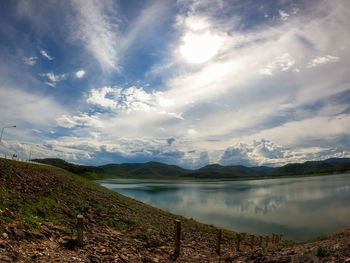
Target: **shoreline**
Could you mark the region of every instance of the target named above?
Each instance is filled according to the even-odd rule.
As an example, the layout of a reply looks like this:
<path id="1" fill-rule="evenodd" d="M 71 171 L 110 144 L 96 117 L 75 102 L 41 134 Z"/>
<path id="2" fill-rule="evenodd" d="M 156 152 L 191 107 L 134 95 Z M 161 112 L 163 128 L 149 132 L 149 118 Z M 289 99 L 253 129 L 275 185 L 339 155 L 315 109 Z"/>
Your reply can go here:
<path id="1" fill-rule="evenodd" d="M 205 178 L 191 177 L 169 177 L 165 176 L 159 177 L 137 176 L 130 176 L 112 175 L 108 177 L 101 179 L 91 180 L 96 182 L 99 181 L 117 179 L 127 179 L 140 180 L 169 181 L 192 181 L 197 182 L 204 181 L 202 182 L 227 181 L 249 181 L 279 179 L 287 179 L 313 177 L 318 177 L 338 175 L 350 175 L 350 171 L 340 173 L 324 174 L 309 174 L 305 175 L 271 176 L 263 176 L 263 178 L 250 177 L 238 178 L 224 178 L 220 177 L 216 178 L 211 178 L 203 177 Z"/>

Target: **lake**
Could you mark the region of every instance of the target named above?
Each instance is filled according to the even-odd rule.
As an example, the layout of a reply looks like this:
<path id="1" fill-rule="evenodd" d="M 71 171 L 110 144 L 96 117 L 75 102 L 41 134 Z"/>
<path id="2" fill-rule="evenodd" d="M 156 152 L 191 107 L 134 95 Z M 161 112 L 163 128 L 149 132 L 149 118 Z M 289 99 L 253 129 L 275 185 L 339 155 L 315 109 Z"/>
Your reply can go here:
<path id="1" fill-rule="evenodd" d="M 250 234 L 263 235 L 282 234 L 285 239 L 302 240 L 309 240 L 325 234 L 330 234 L 350 225 L 350 174 L 286 179 L 251 180 L 247 181 L 182 181 L 160 180 L 122 179 L 110 179 L 97 181 L 103 186 L 117 192 L 170 212 L 220 227 Z"/>

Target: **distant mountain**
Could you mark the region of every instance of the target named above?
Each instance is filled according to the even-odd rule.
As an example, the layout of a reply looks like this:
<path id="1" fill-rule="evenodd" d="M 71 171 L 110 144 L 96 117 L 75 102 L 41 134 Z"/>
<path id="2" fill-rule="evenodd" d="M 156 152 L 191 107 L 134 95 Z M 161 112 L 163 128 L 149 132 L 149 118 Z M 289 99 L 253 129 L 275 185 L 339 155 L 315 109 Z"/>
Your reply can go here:
<path id="1" fill-rule="evenodd" d="M 146 163 L 135 163 L 113 164 L 109 164 L 98 167 L 102 168 L 106 173 L 111 174 L 127 176 L 132 176 L 145 177 L 143 176 L 152 177 L 179 177 L 184 176 L 192 172 L 190 170 L 184 169 L 178 166 L 174 165 L 168 165 L 163 163 L 155 162 L 150 162 Z"/>
<path id="2" fill-rule="evenodd" d="M 190 174 L 187 175 L 191 177 L 202 178 L 235 178 L 258 177 L 263 175 L 262 173 L 253 169 L 243 166 L 240 165 L 236 166 L 222 166 L 218 164 L 212 164 L 203 167 L 197 170 Z"/>
<path id="3" fill-rule="evenodd" d="M 88 166 L 73 164 L 60 159 L 35 159 L 34 161 L 56 166 L 91 179 L 97 179 L 108 178 L 118 176 L 134 177 L 139 178 L 174 178 L 178 177 L 201 178 L 212 178 L 251 179 L 268 178 L 272 178 L 284 176 L 290 176 L 339 173 L 350 172 L 350 158 L 332 158 L 322 161 L 308 161 L 304 163 L 294 163 L 275 168 L 263 166 L 253 167 L 249 168 L 241 165 L 233 166 L 224 166 L 217 164 L 211 164 L 195 170 L 185 169 L 175 165 L 170 165 L 158 162 L 138 163 L 109 164 L 97 167 L 93 166 Z"/>
<path id="4" fill-rule="evenodd" d="M 255 166 L 257 167 L 252 167 L 250 168 L 256 171 L 260 172 L 267 175 L 268 174 L 274 170 L 276 168 L 265 166 Z"/>
<path id="5" fill-rule="evenodd" d="M 311 161 L 313 162 L 298 163 L 288 164 L 284 166 L 276 168 L 268 174 L 273 175 L 279 175 L 283 176 L 290 175 L 301 175 L 317 173 L 326 173 L 331 171 L 333 167 L 333 165 L 320 161 Z"/>
<path id="6" fill-rule="evenodd" d="M 304 163 L 298 163 L 288 164 L 284 166 L 276 168 L 269 173 L 269 175 L 274 176 L 281 176 L 300 175 L 323 174 L 341 173 L 342 172 L 350 171 L 350 158 L 332 158 L 322 161 L 308 161 Z"/>
<path id="7" fill-rule="evenodd" d="M 350 158 L 330 158 L 323 161 L 324 162 L 334 165 L 336 165 L 342 163 L 350 163 Z"/>

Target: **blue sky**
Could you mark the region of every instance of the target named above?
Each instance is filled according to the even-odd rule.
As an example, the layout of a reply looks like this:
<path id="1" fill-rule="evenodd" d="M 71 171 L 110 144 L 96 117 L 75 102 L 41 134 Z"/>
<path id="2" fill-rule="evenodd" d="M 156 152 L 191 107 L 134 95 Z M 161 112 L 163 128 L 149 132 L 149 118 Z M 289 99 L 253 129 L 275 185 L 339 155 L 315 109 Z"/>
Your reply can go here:
<path id="1" fill-rule="evenodd" d="M 98 165 L 107 163 L 159 161 L 191 168 L 200 167 L 209 163 L 276 166 L 291 162 L 324 159 L 330 157 L 350 157 L 350 58 L 349 54 L 350 38 L 350 2 L 345 0 L 266 1 L 220 0 L 99 1 L 95 0 L 51 1 L 1 1 L 0 8 L 0 127 L 17 124 L 17 128 L 5 128 L 0 149 L 1 154 L 17 154 L 22 159 L 55 157 L 78 163 Z"/>

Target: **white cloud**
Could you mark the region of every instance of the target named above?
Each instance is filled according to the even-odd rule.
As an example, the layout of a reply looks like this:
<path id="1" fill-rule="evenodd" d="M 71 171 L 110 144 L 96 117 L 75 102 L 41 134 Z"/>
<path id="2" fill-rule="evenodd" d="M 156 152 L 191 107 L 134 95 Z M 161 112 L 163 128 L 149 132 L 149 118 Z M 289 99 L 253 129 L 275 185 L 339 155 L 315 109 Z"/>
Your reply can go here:
<path id="1" fill-rule="evenodd" d="M 162 79 L 162 92 L 154 91 L 146 85 L 142 88 L 130 85 L 124 87 L 110 86 L 90 89 L 87 94 L 86 103 L 78 108 L 90 113 L 61 112 L 45 118 L 52 120 L 59 126 L 73 129 L 74 136 L 47 141 L 47 147 L 62 155 L 74 152 L 74 158 L 102 155 L 124 158 L 157 158 L 188 166 L 204 165 L 208 162 L 220 162 L 224 164 L 235 164 L 240 163 L 255 165 L 267 164 L 274 165 L 334 155 L 344 156 L 349 153 L 345 140 L 350 120 L 346 112 L 348 105 L 334 96 L 343 97 L 341 92 L 348 91 L 349 34 L 345 34 L 350 16 L 347 2 L 343 1 L 328 3 L 324 1 L 316 5 L 312 14 L 295 10 L 283 9 L 277 14 L 282 20 L 289 19 L 284 24 L 271 18 L 266 26 L 261 24 L 246 31 L 238 15 L 218 17 L 222 11 L 214 2 L 194 1 L 192 5 L 178 16 L 174 28 L 177 41 L 168 44 L 171 51 L 164 59 L 164 63 L 150 69 L 152 74 Z M 158 13 L 148 8 L 143 11 L 121 31 L 118 27 L 119 20 L 112 1 L 90 1 L 75 1 L 78 22 L 74 31 L 74 39 L 82 42 L 86 50 L 91 53 L 104 69 L 111 70 L 119 69 L 125 51 L 134 51 L 153 24 L 159 17 Z M 198 42 L 204 42 L 206 36 L 218 38 L 217 44 L 205 59 L 196 59 L 202 62 L 194 65 L 188 62 L 197 60 L 189 57 L 192 51 L 197 52 Z M 53 85 L 64 78 L 51 72 L 42 75 Z M 304 70 L 308 67 L 314 67 L 337 61 L 330 67 L 318 67 L 314 70 Z M 169 137 L 176 139 L 174 143 L 168 144 Z M 209 4 L 211 8 L 202 8 Z M 334 54 L 324 56 L 319 54 Z M 84 156 L 84 151 L 90 153 Z"/>
<path id="2" fill-rule="evenodd" d="M 42 77 L 46 77 L 50 82 L 46 82 L 46 84 L 50 86 L 55 87 L 56 83 L 61 81 L 67 79 L 68 74 L 57 74 L 57 75 L 52 72 L 47 72 L 49 73 L 42 73 L 38 74 Z"/>
<path id="3" fill-rule="evenodd" d="M 25 57 L 23 60 L 25 64 L 32 66 L 36 64 L 38 58 L 35 56 L 31 56 L 33 57 Z"/>
<path id="4" fill-rule="evenodd" d="M 57 116 L 62 115 L 65 111 L 53 98 L 45 96 L 42 94 L 37 94 L 34 92 L 27 92 L 13 87 L 3 86 L 0 85 L 0 112 L 3 112 L 2 119 L 3 122 L 15 122 L 16 124 L 24 122 L 28 124 L 33 125 L 34 127 L 50 125 L 54 125 L 53 119 L 54 121 Z"/>
<path id="5" fill-rule="evenodd" d="M 52 82 L 54 83 L 50 82 L 49 83 L 48 81 L 44 83 L 49 86 L 54 88 L 55 86 L 56 88 L 56 83 Z"/>
<path id="6" fill-rule="evenodd" d="M 37 133 L 41 133 L 43 132 L 37 129 L 32 129 L 33 132 Z"/>
<path id="7" fill-rule="evenodd" d="M 78 116 L 71 116 L 63 115 L 57 118 L 56 120 L 58 125 L 62 127 L 68 128 L 72 128 L 76 126 L 86 126 L 101 127 L 101 123 L 97 116 L 90 116 L 86 114 L 82 114 Z"/>
<path id="8" fill-rule="evenodd" d="M 197 34 L 190 33 L 185 35 L 182 40 L 183 44 L 179 47 L 179 51 L 181 55 L 184 59 L 190 63 L 194 63 L 197 64 L 205 62 L 209 60 L 215 56 L 218 52 L 222 44 L 221 38 L 217 35 L 207 33 Z"/>
<path id="9" fill-rule="evenodd" d="M 279 13 L 281 20 L 286 21 L 289 17 L 290 15 L 286 12 L 282 10 L 279 10 Z"/>
<path id="10" fill-rule="evenodd" d="M 73 7 L 76 12 L 78 22 L 74 28 L 73 39 L 83 42 L 85 49 L 89 51 L 99 63 L 102 68 L 108 70 L 119 70 L 119 56 L 117 46 L 118 48 L 118 24 L 112 21 L 117 21 L 118 14 L 115 13 L 108 16 L 114 10 L 112 1 L 81 0 L 73 1 Z"/>
<path id="11" fill-rule="evenodd" d="M 335 56 L 327 55 L 328 56 L 318 57 L 317 57 L 312 60 L 308 63 L 308 67 L 310 68 L 315 67 L 326 64 L 333 63 L 339 61 L 339 57 Z"/>
<path id="12" fill-rule="evenodd" d="M 84 76 L 86 72 L 84 70 L 80 70 L 76 72 L 75 75 L 77 78 L 81 78 L 84 77 Z"/>
<path id="13" fill-rule="evenodd" d="M 54 58 L 49 55 L 48 54 L 45 50 L 41 49 L 40 50 L 41 55 L 50 61 L 54 60 L 52 59 Z"/>
<path id="14" fill-rule="evenodd" d="M 115 109 L 117 106 L 117 102 L 114 100 L 106 97 L 108 93 L 109 94 L 114 94 L 118 95 L 120 89 L 114 89 L 111 87 L 104 87 L 101 89 L 93 89 L 90 91 L 90 95 L 87 101 L 89 103 L 100 106 L 104 108 L 106 108 Z"/>
<path id="15" fill-rule="evenodd" d="M 287 53 L 284 54 L 273 59 L 274 60 L 265 67 L 265 68 L 260 70 L 259 72 L 264 75 L 273 75 L 274 72 L 279 71 L 286 71 L 290 69 L 294 66 L 295 62 L 295 61 L 291 55 Z"/>
<path id="16" fill-rule="evenodd" d="M 107 86 L 100 89 L 92 89 L 89 96 L 87 100 L 88 103 L 102 107 L 107 109 L 130 112 L 131 111 L 136 111 L 145 112 L 156 111 L 160 112 L 164 111 L 167 107 L 172 105 L 172 101 L 168 98 L 164 96 L 162 92 L 156 92 L 148 93 L 142 88 L 138 88 L 133 86 L 125 89 L 118 87 L 107 87 Z"/>

